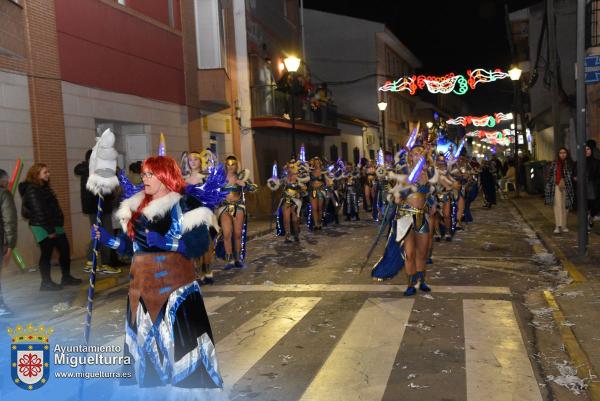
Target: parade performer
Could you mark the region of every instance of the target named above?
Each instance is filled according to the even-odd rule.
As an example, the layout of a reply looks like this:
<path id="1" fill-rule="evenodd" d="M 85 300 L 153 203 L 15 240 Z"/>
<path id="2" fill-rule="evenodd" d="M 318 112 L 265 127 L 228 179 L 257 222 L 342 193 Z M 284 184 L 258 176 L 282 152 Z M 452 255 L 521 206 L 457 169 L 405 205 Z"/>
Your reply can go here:
<path id="1" fill-rule="evenodd" d="M 467 192 L 467 184 L 469 184 L 473 174 L 471 166 L 466 157 L 461 155 L 456 161 L 451 169 L 451 176 L 456 180 L 455 187 L 458 191 L 457 204 L 456 230 L 462 230 L 462 225 L 465 215 L 465 211 Z M 468 188 L 472 190 L 472 187 Z"/>
<path id="2" fill-rule="evenodd" d="M 301 162 L 292 160 L 285 165 L 283 177 L 281 181 L 276 177 L 273 177 L 268 180 L 267 185 L 272 191 L 276 191 L 283 186 L 281 198 L 277 207 L 276 216 L 277 214 L 276 235 L 281 236 L 285 236 L 285 243 L 292 243 L 291 238 L 292 234 L 295 242 L 299 242 L 300 226 L 300 215 L 302 207 L 302 199 L 306 194 L 307 188 L 305 184 L 301 182 L 298 176 Z"/>
<path id="3" fill-rule="evenodd" d="M 327 193 L 325 187 L 331 183 L 331 181 L 327 176 L 323 170 L 323 163 L 319 157 L 314 157 L 309 161 L 310 169 L 309 194 L 310 206 L 309 219 L 308 223 L 310 228 L 311 222 L 313 230 L 321 230 L 325 203 L 327 197 Z"/>
<path id="4" fill-rule="evenodd" d="M 227 178 L 226 183 L 222 190 L 226 194 L 226 198 L 221 204 L 217 210 L 217 215 L 221 230 L 221 233 L 217 242 L 216 255 L 228 262 L 224 268 L 226 270 L 234 268 L 245 268 L 243 261 L 245 259 L 247 226 L 247 215 L 245 201 L 245 192 L 256 192 L 257 186 L 250 181 L 249 174 L 249 170 L 245 169 L 240 171 L 238 160 L 235 156 L 229 156 L 226 160 L 226 170 Z"/>
<path id="5" fill-rule="evenodd" d="M 361 178 L 363 190 L 363 195 L 364 207 L 365 211 L 370 212 L 372 211 L 374 196 L 374 187 L 376 175 L 376 166 L 372 160 L 363 159 L 365 164 L 362 164 L 360 168 L 361 172 Z"/>
<path id="6" fill-rule="evenodd" d="M 219 191 L 225 180 L 223 171 L 215 170 L 202 186 L 185 185 L 179 166 L 173 159 L 165 156 L 147 158 L 142 165 L 143 188 L 132 185 L 122 173 L 119 178 L 126 197 L 117 211 L 124 233 L 117 238 L 95 224 L 92 228 L 92 238 L 122 254 L 132 254 L 125 334 L 125 353 L 134 363 L 123 368 L 133 375 L 128 379 L 123 379 L 123 384 L 136 384 L 140 387 L 161 387 L 167 391 L 192 391 L 198 388 L 218 388 L 224 386 L 218 368 L 212 332 L 199 285 L 196 280 L 192 260 L 205 253 L 210 242 L 209 227 L 217 223 L 210 208 L 224 197 Z"/>
<path id="7" fill-rule="evenodd" d="M 437 183 L 437 176 L 431 160 L 429 149 L 421 145 L 415 145 L 409 152 L 405 163 L 400 163 L 401 167 L 399 173 L 390 172 L 387 177 L 394 182 L 394 187 L 389 191 L 393 197 L 392 201 L 397 205 L 395 217 L 383 258 L 375 265 L 372 271 L 372 278 L 380 280 L 394 277 L 404 264 L 408 281 L 408 286 L 404 293 L 405 297 L 416 294 L 416 286 L 419 282 L 419 290 L 429 292 L 430 288 L 426 283 L 426 263 L 429 247 L 429 215 L 427 199 L 431 191 L 431 184 Z"/>
<path id="8" fill-rule="evenodd" d="M 387 178 L 387 174 L 390 170 L 392 159 L 392 154 L 388 152 L 383 152 L 381 149 L 379 152 L 376 171 L 376 176 L 374 181 L 374 185 L 372 190 L 374 195 L 372 213 L 374 222 L 382 220 L 385 207 L 387 204 L 387 193 L 390 187 Z"/>
<path id="9" fill-rule="evenodd" d="M 347 162 L 346 167 L 343 184 L 343 212 L 346 217 L 346 221 L 350 221 L 353 218 L 358 221 L 359 220 L 359 197 L 360 171 L 356 168 L 353 167 L 352 163 Z"/>
<path id="10" fill-rule="evenodd" d="M 452 241 L 452 227 L 455 227 L 452 223 L 453 214 L 452 209 L 455 205 L 455 200 L 458 193 L 456 189 L 454 178 L 450 174 L 448 170 L 448 164 L 445 155 L 441 154 L 436 157 L 435 167 L 438 173 L 438 180 L 435 193 L 437 204 L 437 212 L 434 217 L 433 224 L 433 232 L 435 241 L 441 241 L 441 236 L 444 235 L 446 241 Z M 443 221 L 444 230 L 443 234 L 440 226 Z"/>
<path id="11" fill-rule="evenodd" d="M 215 167 L 216 160 L 216 156 L 208 149 L 201 152 L 191 152 L 185 156 L 182 161 L 182 170 L 187 172 L 184 177 L 186 184 L 199 185 L 203 185 L 210 173 L 210 169 Z M 214 284 L 214 278 L 211 266 L 215 249 L 214 244 L 213 237 L 217 235 L 214 229 L 211 232 L 211 239 L 208 250 L 199 258 L 195 258 L 193 262 L 196 270 L 196 274 L 200 284 Z"/>
<path id="12" fill-rule="evenodd" d="M 343 183 L 345 167 L 345 163 L 339 159 L 335 163 L 331 163 L 327 168 L 327 172 L 326 176 L 328 177 L 327 184 L 325 187 L 326 194 L 324 223 L 328 224 L 332 222 L 339 225 L 339 214 L 342 207 L 343 201 L 341 194 L 343 187 Z"/>

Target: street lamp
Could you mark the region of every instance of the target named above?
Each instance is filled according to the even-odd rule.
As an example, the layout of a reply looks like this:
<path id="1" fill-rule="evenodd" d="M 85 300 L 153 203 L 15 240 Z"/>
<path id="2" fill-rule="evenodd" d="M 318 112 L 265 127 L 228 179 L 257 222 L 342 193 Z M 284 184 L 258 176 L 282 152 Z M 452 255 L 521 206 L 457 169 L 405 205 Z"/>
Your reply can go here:
<path id="1" fill-rule="evenodd" d="M 386 150 L 385 127 L 385 114 L 384 114 L 387 107 L 387 103 L 383 100 L 377 104 L 378 107 L 381 112 L 382 124 L 382 142 L 383 142 L 382 146 L 384 153 Z"/>
<path id="2" fill-rule="evenodd" d="M 518 198 L 519 194 L 519 180 L 520 176 L 519 171 L 519 163 L 518 156 L 519 142 L 518 140 L 519 136 L 519 132 L 517 128 L 517 121 L 516 117 L 519 116 L 521 117 L 521 129 L 523 125 L 523 120 L 521 115 L 519 114 L 520 110 L 516 110 L 513 114 L 515 123 L 511 124 L 511 129 L 515 129 L 514 142 L 514 154 L 515 176 L 515 194 Z M 513 81 L 514 93 L 514 99 L 515 107 L 519 109 L 520 101 L 518 90 L 518 82 L 520 79 L 522 71 L 518 66 L 515 66 L 508 71 L 510 79 Z"/>
<path id="3" fill-rule="evenodd" d="M 290 95 L 291 97 L 291 112 L 290 114 L 292 126 L 292 158 L 296 160 L 296 137 L 295 122 L 296 118 L 295 113 L 295 93 L 294 88 L 296 81 L 296 74 L 299 68 L 301 63 L 300 59 L 294 56 L 289 56 L 284 59 L 284 65 L 286 69 L 291 75 Z"/>
<path id="4" fill-rule="evenodd" d="M 517 81 L 520 79 L 522 71 L 518 66 L 516 66 L 514 67 L 508 71 L 509 76 L 512 81 Z"/>

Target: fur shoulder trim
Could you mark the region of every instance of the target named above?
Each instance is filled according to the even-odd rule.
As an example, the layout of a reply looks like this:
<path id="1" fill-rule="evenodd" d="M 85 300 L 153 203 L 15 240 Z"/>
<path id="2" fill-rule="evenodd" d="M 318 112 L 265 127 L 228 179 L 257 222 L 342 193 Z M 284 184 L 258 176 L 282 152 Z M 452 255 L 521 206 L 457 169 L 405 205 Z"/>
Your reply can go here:
<path id="1" fill-rule="evenodd" d="M 121 227 L 124 232 L 127 232 L 127 224 L 132 216 L 132 212 L 136 210 L 145 197 L 145 193 L 142 191 L 137 193 L 131 197 L 121 202 L 120 206 L 115 215 L 119 220 Z"/>
<path id="2" fill-rule="evenodd" d="M 201 225 L 206 225 L 215 228 L 218 232 L 219 228 L 217 220 L 215 215 L 209 208 L 203 207 L 199 207 L 194 209 L 183 214 L 182 219 L 182 232 L 185 233 Z"/>
<path id="3" fill-rule="evenodd" d="M 158 199 L 153 200 L 144 208 L 142 212 L 145 217 L 150 220 L 153 220 L 158 217 L 162 217 L 172 210 L 174 205 L 178 203 L 181 199 L 182 195 L 176 192 L 170 192 L 170 193 Z"/>
<path id="4" fill-rule="evenodd" d="M 182 196 L 181 194 L 174 192 L 170 192 L 170 193 L 158 199 L 152 201 L 146 206 L 142 212 L 145 217 L 150 220 L 163 216 L 169 212 L 175 204 L 179 202 Z M 127 199 L 122 202 L 115 216 L 119 219 L 123 231 L 127 230 L 127 224 L 131 218 L 134 211 L 135 212 L 145 197 L 145 193 L 142 191 Z"/>

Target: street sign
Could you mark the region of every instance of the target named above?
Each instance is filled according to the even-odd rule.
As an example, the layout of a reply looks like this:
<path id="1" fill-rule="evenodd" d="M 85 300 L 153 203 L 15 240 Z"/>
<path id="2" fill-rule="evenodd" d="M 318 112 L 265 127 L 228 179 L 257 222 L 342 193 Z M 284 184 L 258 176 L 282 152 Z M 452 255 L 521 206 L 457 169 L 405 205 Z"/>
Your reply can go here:
<path id="1" fill-rule="evenodd" d="M 594 55 L 592 56 L 586 56 L 585 61 L 585 83 L 590 84 L 600 82 L 600 55 Z"/>

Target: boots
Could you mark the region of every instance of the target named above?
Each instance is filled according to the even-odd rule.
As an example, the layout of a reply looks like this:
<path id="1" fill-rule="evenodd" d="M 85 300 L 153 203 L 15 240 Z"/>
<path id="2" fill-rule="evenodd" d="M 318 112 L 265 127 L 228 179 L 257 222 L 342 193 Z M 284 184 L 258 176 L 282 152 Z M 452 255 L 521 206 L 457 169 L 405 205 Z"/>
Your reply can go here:
<path id="1" fill-rule="evenodd" d="M 235 263 L 234 261 L 234 266 L 241 269 L 246 267 L 244 263 L 242 261 L 239 253 L 234 253 Z"/>
<path id="2" fill-rule="evenodd" d="M 56 283 L 51 280 L 50 269 L 51 269 L 50 265 L 44 266 L 40 265 L 39 267 L 42 279 L 40 287 L 40 291 L 52 291 L 61 290 L 62 286 Z"/>
<path id="3" fill-rule="evenodd" d="M 70 275 L 70 266 L 67 264 L 61 266 L 62 277 L 61 281 L 61 285 L 64 286 L 74 286 L 82 284 L 82 280 L 74 277 Z"/>
<path id="4" fill-rule="evenodd" d="M 431 288 L 426 284 L 425 280 L 426 276 L 426 272 L 424 271 L 420 271 L 422 272 L 417 272 L 416 277 L 419 282 L 419 290 L 423 291 L 424 292 L 430 292 L 431 290 Z"/>
<path id="5" fill-rule="evenodd" d="M 407 289 L 404 292 L 404 296 L 412 296 L 416 294 L 416 290 L 415 285 L 416 285 L 417 279 L 416 275 L 407 275 L 407 279 L 408 283 Z"/>
<path id="6" fill-rule="evenodd" d="M 225 257 L 225 261 L 227 262 L 224 268 L 224 270 L 229 270 L 235 267 L 233 256 L 232 254 L 227 254 Z"/>

